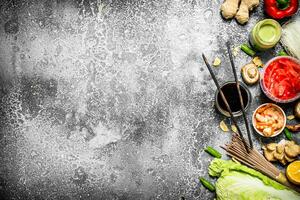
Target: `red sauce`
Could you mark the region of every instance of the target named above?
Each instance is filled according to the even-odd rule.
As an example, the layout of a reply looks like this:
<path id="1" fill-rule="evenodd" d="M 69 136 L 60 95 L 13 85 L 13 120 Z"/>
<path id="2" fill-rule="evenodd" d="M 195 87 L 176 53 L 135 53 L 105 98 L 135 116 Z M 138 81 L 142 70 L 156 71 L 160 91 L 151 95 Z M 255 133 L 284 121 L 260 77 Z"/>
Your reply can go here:
<path id="1" fill-rule="evenodd" d="M 287 58 L 281 58 L 275 60 L 269 64 L 265 71 L 263 79 L 264 85 L 267 91 L 273 96 L 279 99 L 286 100 L 293 98 L 299 94 L 300 92 L 300 64 L 296 63 L 294 60 Z"/>

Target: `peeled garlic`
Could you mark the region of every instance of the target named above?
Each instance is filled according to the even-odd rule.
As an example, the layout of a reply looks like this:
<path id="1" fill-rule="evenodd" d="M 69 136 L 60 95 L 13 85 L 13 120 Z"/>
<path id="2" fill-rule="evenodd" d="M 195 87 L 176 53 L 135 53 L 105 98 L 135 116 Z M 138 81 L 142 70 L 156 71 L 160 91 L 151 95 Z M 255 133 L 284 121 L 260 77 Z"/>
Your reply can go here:
<path id="1" fill-rule="evenodd" d="M 240 50 L 240 49 L 239 45 L 238 47 L 235 47 L 232 51 L 233 56 L 237 56 Z"/>
<path id="2" fill-rule="evenodd" d="M 229 129 L 227 125 L 225 123 L 223 119 L 220 123 L 220 127 L 222 131 L 227 132 L 229 131 Z"/>
<path id="3" fill-rule="evenodd" d="M 213 66 L 217 67 L 218 66 L 222 63 L 221 62 L 220 58 L 216 57 L 213 63 Z"/>
<path id="4" fill-rule="evenodd" d="M 231 130 L 235 133 L 239 132 L 237 131 L 237 127 L 235 125 L 231 125 Z"/>
<path id="5" fill-rule="evenodd" d="M 260 58 L 260 57 L 257 56 L 253 58 L 252 61 L 257 67 L 263 67 L 263 64 Z"/>

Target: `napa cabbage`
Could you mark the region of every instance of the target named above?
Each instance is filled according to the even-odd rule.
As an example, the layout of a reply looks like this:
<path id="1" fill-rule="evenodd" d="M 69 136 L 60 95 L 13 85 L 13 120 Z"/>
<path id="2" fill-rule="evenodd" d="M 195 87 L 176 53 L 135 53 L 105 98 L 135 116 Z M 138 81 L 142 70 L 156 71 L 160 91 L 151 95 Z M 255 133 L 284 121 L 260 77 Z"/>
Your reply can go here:
<path id="1" fill-rule="evenodd" d="M 216 192 L 218 200 L 300 200 L 300 194 L 288 188 L 257 171 L 241 164 L 237 162 L 230 160 L 214 159 L 211 163 L 209 167 L 209 174 L 212 176 L 219 177 L 216 183 Z"/>

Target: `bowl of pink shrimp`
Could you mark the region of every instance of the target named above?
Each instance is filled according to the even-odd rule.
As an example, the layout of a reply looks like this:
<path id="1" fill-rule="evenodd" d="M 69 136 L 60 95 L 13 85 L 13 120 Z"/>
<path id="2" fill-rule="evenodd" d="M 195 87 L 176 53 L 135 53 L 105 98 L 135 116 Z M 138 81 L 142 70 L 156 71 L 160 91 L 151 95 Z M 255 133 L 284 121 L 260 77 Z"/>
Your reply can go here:
<path id="1" fill-rule="evenodd" d="M 278 135 L 284 130 L 286 123 L 286 116 L 283 110 L 278 105 L 271 103 L 267 103 L 259 106 L 254 112 L 252 118 L 252 123 L 255 130 L 259 134 L 264 137 L 274 137 Z"/>

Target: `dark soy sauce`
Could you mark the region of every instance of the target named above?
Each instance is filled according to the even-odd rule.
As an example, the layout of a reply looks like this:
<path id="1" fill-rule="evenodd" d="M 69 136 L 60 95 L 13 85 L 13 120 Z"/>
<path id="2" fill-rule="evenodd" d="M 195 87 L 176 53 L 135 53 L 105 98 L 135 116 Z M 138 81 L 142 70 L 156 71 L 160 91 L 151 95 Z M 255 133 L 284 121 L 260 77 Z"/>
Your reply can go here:
<path id="1" fill-rule="evenodd" d="M 238 93 L 237 88 L 235 83 L 229 83 L 225 85 L 221 88 L 221 89 L 225 96 L 230 107 L 232 111 L 232 112 L 236 112 L 241 111 L 241 107 Z M 245 89 L 241 84 L 240 87 L 240 88 L 243 99 L 244 107 L 246 107 L 248 100 L 248 95 Z M 218 94 L 217 99 L 220 108 L 228 112 L 228 111 L 225 104 L 222 99 L 220 94 Z"/>

